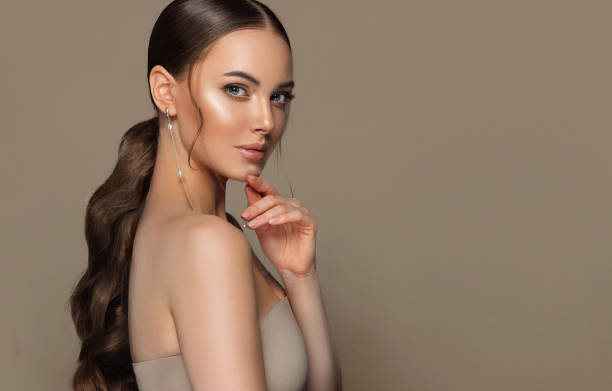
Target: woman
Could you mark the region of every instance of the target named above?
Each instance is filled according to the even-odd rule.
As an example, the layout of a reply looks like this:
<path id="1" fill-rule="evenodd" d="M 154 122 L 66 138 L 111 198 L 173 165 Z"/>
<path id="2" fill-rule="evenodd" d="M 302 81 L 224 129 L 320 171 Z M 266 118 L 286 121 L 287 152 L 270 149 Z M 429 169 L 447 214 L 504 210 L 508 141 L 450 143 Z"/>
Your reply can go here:
<path id="1" fill-rule="evenodd" d="M 86 236 L 89 248 L 89 265 L 71 297 L 71 312 L 82 346 L 73 383 L 74 390 L 332 390 L 341 389 L 340 368 L 325 312 L 316 270 L 315 243 L 317 221 L 297 199 L 283 197 L 271 184 L 258 175 L 284 132 L 293 93 L 291 44 L 281 23 L 269 8 L 255 0 L 186 0 L 172 2 L 161 13 L 151 33 L 148 52 L 148 83 L 156 116 L 129 129 L 121 140 L 117 165 L 109 178 L 92 196 L 86 212 Z M 240 225 L 225 210 L 225 189 L 228 178 L 244 182 L 248 206 L 241 214 L 250 229 L 254 229 L 264 252 L 283 278 L 285 289 L 267 271 L 255 255 Z"/>

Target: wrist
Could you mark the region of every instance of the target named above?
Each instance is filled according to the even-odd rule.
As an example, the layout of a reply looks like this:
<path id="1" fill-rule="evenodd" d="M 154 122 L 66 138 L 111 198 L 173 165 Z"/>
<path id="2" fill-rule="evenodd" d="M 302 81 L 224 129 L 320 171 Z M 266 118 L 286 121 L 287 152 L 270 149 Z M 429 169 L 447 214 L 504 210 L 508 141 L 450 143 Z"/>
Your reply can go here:
<path id="1" fill-rule="evenodd" d="M 303 273 L 295 273 L 292 271 L 284 269 L 279 270 L 279 273 L 285 282 L 302 281 L 311 279 L 316 276 L 316 272 L 317 272 L 315 263 L 313 263 L 311 268 L 307 271 Z"/>
<path id="2" fill-rule="evenodd" d="M 279 271 L 287 294 L 292 302 L 293 303 L 300 298 L 312 297 L 312 295 L 319 295 L 319 289 L 320 291 L 318 274 L 315 267 L 307 273 L 301 274 L 297 274 L 291 271 Z"/>

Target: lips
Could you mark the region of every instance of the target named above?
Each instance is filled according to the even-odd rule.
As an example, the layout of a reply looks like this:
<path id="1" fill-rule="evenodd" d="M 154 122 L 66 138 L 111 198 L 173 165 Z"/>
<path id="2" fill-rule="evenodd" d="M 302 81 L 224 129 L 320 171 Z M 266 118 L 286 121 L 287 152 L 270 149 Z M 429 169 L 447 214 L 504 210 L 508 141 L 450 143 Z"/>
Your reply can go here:
<path id="1" fill-rule="evenodd" d="M 236 147 L 236 148 L 241 155 L 246 158 L 251 160 L 255 160 L 259 161 L 263 159 L 264 156 L 264 152 L 259 150 L 240 147 Z"/>
<path id="2" fill-rule="evenodd" d="M 267 149 L 267 145 L 264 143 L 252 143 L 252 144 L 236 146 L 239 148 L 250 150 L 255 150 L 263 152 Z"/>

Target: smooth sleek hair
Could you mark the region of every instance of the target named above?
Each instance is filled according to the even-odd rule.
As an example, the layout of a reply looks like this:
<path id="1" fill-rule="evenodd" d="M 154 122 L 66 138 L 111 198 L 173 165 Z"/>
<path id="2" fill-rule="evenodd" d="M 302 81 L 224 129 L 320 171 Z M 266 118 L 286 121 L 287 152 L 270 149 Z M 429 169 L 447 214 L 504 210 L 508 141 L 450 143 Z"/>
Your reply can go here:
<path id="1" fill-rule="evenodd" d="M 86 207 L 85 224 L 85 235 L 88 247 L 88 265 L 69 298 L 70 310 L 77 334 L 82 343 L 76 370 L 72 379 L 72 388 L 77 391 L 138 390 L 132 366 L 128 327 L 128 286 L 134 237 L 148 191 L 156 157 L 160 123 L 165 114 L 159 110 L 150 94 L 155 113 L 154 117 L 133 125 L 121 138 L 118 150 L 118 160 L 111 174 L 93 194 Z M 154 26 L 149 39 L 147 81 L 152 68 L 159 64 L 178 80 L 188 79 L 189 93 L 199 115 L 199 128 L 189 150 L 189 158 L 202 127 L 202 114 L 195 102 L 191 89 L 191 72 L 196 62 L 203 60 L 212 43 L 229 32 L 247 28 L 260 28 L 275 31 L 283 37 L 291 50 L 289 39 L 279 19 L 267 6 L 255 0 L 175 0 L 163 9 Z"/>

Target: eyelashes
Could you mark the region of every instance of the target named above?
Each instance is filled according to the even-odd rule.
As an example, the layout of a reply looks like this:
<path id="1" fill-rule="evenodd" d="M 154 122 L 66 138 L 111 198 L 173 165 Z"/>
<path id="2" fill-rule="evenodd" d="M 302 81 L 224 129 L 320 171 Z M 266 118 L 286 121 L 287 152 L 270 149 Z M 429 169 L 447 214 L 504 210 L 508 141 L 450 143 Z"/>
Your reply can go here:
<path id="1" fill-rule="evenodd" d="M 246 91 L 246 89 L 238 85 L 234 84 L 228 84 L 223 87 L 224 92 L 225 91 L 231 96 L 235 98 L 239 98 L 245 96 L 243 95 L 237 95 L 229 91 L 234 91 L 234 93 L 237 89 Z M 285 105 L 295 98 L 295 94 L 294 94 L 290 92 L 281 92 L 277 93 L 274 93 L 273 96 L 284 96 L 285 101 L 276 101 L 282 104 L 283 106 Z"/>

